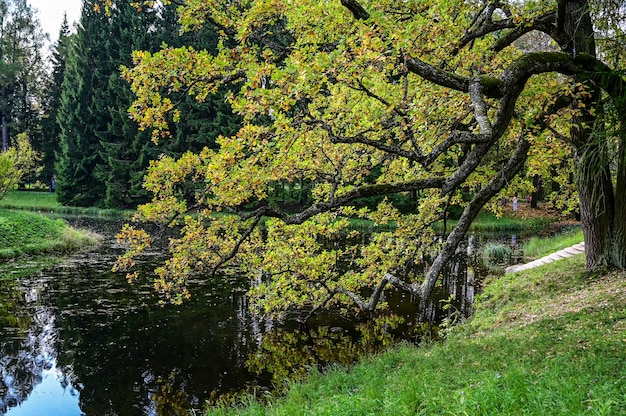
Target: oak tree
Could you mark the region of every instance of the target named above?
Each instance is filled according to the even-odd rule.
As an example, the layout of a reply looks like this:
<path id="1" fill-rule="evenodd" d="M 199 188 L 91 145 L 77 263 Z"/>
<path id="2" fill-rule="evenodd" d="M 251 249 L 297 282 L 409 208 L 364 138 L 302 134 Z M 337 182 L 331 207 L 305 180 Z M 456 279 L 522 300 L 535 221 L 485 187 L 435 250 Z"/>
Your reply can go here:
<path id="1" fill-rule="evenodd" d="M 124 73 L 137 96 L 130 114 L 160 142 L 168 139 L 169 126 L 181 116 L 168 92 L 186 91 L 201 102 L 225 85 L 238 85 L 227 100 L 244 121 L 237 134 L 220 136 L 218 149 L 185 154 L 177 159 L 164 157 L 152 163 L 144 184 L 156 197 L 140 208 L 137 220 L 180 226 L 180 236 L 169 240 L 171 256 L 157 271 L 156 286 L 173 302 L 187 298 L 186 280 L 194 273 L 213 272 L 234 264 L 253 279 L 249 293 L 255 307 L 266 313 L 282 314 L 298 309 L 309 313 L 333 305 L 370 312 L 385 305 L 381 294 L 390 285 L 423 299 L 429 295 L 457 250 L 476 215 L 487 206 L 497 210 L 494 199 L 518 189 L 532 190 L 532 183 L 519 172 L 534 176 L 543 165 L 562 171 L 564 157 L 573 161 L 587 250 L 587 267 L 592 270 L 626 265 L 626 164 L 623 128 L 624 104 L 623 49 L 623 10 L 609 3 L 578 0 L 508 2 L 305 0 L 210 1 L 192 0 L 179 4 L 179 17 L 184 30 L 193 31 L 210 24 L 222 34 L 217 55 L 189 47 L 165 47 L 157 53 L 135 52 L 135 66 Z M 310 183 L 312 200 L 295 211 L 286 209 L 269 198 L 277 184 Z M 133 257 L 151 245 L 152 237 L 142 229 L 126 226 L 119 236 L 131 246 L 115 267 L 122 270 L 133 266 Z M 413 212 L 402 213 L 386 198 L 373 209 L 357 204 L 363 198 L 388 196 L 405 192 L 418 196 Z M 349 218 L 364 218 L 379 224 L 393 223 L 394 228 L 363 238 L 350 226 Z M 436 237 L 432 224 L 446 219 L 451 205 L 461 206 L 462 214 L 451 231 Z M 547 49 L 524 50 L 524 38 L 540 33 Z M 597 31 L 603 33 L 604 46 L 593 42 Z"/>

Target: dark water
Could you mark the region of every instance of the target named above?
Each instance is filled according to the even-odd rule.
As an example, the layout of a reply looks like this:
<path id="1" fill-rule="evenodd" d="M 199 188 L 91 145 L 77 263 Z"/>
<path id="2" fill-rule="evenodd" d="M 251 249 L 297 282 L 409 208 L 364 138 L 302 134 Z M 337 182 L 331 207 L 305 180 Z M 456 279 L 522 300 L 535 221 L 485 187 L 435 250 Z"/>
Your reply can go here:
<path id="1" fill-rule="evenodd" d="M 169 306 L 161 307 L 149 281 L 127 284 L 124 275 L 110 272 L 113 260 L 122 250 L 110 241 L 99 252 L 79 253 L 58 266 L 20 280 L 0 280 L 0 415 L 89 415 L 186 415 L 190 409 L 201 409 L 206 400 L 223 393 L 240 391 L 252 386 L 258 390 L 269 389 L 273 382 L 311 366 L 335 362 L 346 364 L 354 361 L 361 354 L 375 351 L 394 341 L 387 331 L 365 327 L 354 328 L 352 323 L 340 321 L 307 330 L 279 326 L 270 321 L 257 319 L 249 314 L 240 279 L 233 277 L 193 282 L 192 299 L 180 307 Z M 458 264 L 460 275 L 445 282 L 461 302 L 456 307 L 465 308 L 472 304 L 474 274 L 463 264 Z M 423 327 L 411 322 L 410 299 L 398 299 L 397 314 L 407 319 L 396 328 L 404 338 L 430 336 L 416 330 Z M 109 223 L 89 224 L 90 228 L 110 234 L 120 225 Z M 153 266 L 149 257 L 143 265 L 149 271 Z M 430 314 L 437 314 L 436 307 L 430 307 Z"/>

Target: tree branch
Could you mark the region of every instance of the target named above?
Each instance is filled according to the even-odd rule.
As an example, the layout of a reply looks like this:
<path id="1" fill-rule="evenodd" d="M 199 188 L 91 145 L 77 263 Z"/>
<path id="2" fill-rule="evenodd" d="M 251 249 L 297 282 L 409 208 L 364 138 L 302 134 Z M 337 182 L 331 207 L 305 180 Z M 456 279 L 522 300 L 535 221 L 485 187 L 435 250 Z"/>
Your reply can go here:
<path id="1" fill-rule="evenodd" d="M 252 233 L 259 223 L 263 215 L 257 215 L 253 222 L 240 237 L 239 239 L 229 253 L 224 257 L 220 256 L 220 260 L 213 268 L 211 273 L 211 277 L 214 277 L 218 269 L 234 258 L 238 253 L 241 246 L 248 238 Z"/>
<path id="2" fill-rule="evenodd" d="M 379 303 L 383 293 L 383 291 L 387 284 L 391 284 L 396 287 L 406 292 L 414 294 L 419 296 L 420 294 L 419 290 L 420 286 L 415 284 L 408 284 L 390 273 L 385 273 L 375 288 L 370 296 L 369 301 L 366 302 L 362 300 L 360 296 L 353 292 L 342 288 L 335 289 L 336 293 L 342 294 L 348 297 L 362 310 L 369 313 L 373 312 Z"/>
<path id="3" fill-rule="evenodd" d="M 462 92 L 468 92 L 472 83 L 479 83 L 483 93 L 486 97 L 500 99 L 511 89 L 522 85 L 533 75 L 551 72 L 556 72 L 567 75 L 583 74 L 596 71 L 601 63 L 591 56 L 580 54 L 575 58 L 568 54 L 559 52 L 536 52 L 525 54 L 515 61 L 497 78 L 484 75 L 474 79 L 462 76 L 439 69 L 417 58 L 407 58 L 407 67 L 410 71 L 435 84 Z"/>
<path id="4" fill-rule="evenodd" d="M 481 133 L 489 137 L 493 136 L 493 129 L 487 113 L 488 113 L 487 106 L 482 95 L 482 88 L 479 77 L 474 82 L 470 83 L 469 90 L 469 94 L 474 107 L 475 118 L 480 128 Z"/>
<path id="5" fill-rule="evenodd" d="M 355 19 L 360 20 L 366 20 L 370 18 L 369 13 L 355 0 L 341 0 L 341 4 L 349 10 L 353 15 Z"/>
<path id="6" fill-rule="evenodd" d="M 461 49 L 467 45 L 474 40 L 479 39 L 490 33 L 501 31 L 506 29 L 510 29 L 515 28 L 515 24 L 512 19 L 508 19 L 495 22 L 488 20 L 483 24 L 479 26 L 476 30 L 469 31 L 460 39 L 458 48 L 455 49 Z"/>
<path id="7" fill-rule="evenodd" d="M 419 294 L 422 299 L 426 299 L 432 291 L 438 278 L 444 267 L 450 260 L 455 253 L 458 247 L 476 216 L 485 204 L 503 188 L 520 171 L 524 164 L 531 144 L 522 136 L 519 140 L 517 147 L 512 156 L 502 168 L 497 176 L 492 179 L 489 184 L 478 192 L 464 210 L 456 226 L 449 235 L 441 250 L 429 268 L 425 278 L 419 290 Z"/>

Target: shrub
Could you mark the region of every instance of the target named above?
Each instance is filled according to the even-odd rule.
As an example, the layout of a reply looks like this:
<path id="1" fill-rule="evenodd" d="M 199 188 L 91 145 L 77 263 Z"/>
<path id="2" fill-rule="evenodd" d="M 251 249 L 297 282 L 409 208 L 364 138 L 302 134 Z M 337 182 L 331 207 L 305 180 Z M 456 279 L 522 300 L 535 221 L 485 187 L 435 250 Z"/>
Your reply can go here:
<path id="1" fill-rule="evenodd" d="M 483 256 L 484 261 L 489 265 L 500 265 L 509 262 L 511 258 L 512 254 L 512 249 L 508 246 L 502 243 L 498 243 L 490 242 L 485 245 L 482 250 Z"/>

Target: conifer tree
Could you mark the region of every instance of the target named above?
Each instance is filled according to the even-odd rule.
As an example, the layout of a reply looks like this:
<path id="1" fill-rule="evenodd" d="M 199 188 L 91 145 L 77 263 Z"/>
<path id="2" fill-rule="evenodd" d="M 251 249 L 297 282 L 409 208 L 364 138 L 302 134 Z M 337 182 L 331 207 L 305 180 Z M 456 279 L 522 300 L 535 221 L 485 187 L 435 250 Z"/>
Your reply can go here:
<path id="1" fill-rule="evenodd" d="M 110 123 L 107 131 L 98 133 L 103 147 L 102 152 L 103 163 L 97 167 L 96 176 L 106 184 L 106 194 L 104 204 L 111 207 L 127 207 L 146 202 L 150 196 L 143 186 L 143 178 L 150 161 L 157 159 L 162 154 L 177 157 L 187 151 L 198 151 L 207 146 L 215 148 L 215 141 L 219 134 L 230 135 L 239 129 L 239 123 L 225 101 L 225 92 L 209 97 L 202 103 L 185 93 L 179 93 L 176 99 L 180 104 L 182 117 L 175 130 L 174 139 L 156 144 L 150 141 L 149 133 L 138 130 L 136 122 L 130 119 L 127 112 L 134 99 L 127 82 L 121 79 L 118 71 L 113 70 L 109 80 L 109 87 L 97 101 L 108 104 Z M 119 0 L 111 10 L 111 36 L 106 45 L 109 50 L 108 55 L 113 62 L 112 68 L 132 65 L 132 50 L 157 51 L 163 44 L 176 45 L 190 45 L 196 48 L 216 51 L 218 38 L 214 28 L 204 28 L 192 34 L 180 35 L 180 26 L 173 6 L 155 9 L 145 8 L 139 13 L 126 2 Z"/>
<path id="2" fill-rule="evenodd" d="M 216 94 L 207 96 L 204 100 L 199 101 L 185 91 L 171 94 L 174 101 L 179 103 L 180 113 L 180 122 L 172 126 L 172 137 L 166 141 L 162 141 L 159 146 L 163 153 L 169 156 L 178 157 L 187 151 L 198 152 L 205 146 L 213 149 L 217 148 L 216 140 L 219 135 L 229 136 L 236 133 L 241 125 L 241 118 L 233 112 L 230 106 L 226 103 L 227 88 L 222 88 Z M 157 50 L 163 43 L 173 47 L 190 46 L 197 50 L 205 50 L 212 54 L 217 54 L 219 38 L 215 27 L 210 25 L 204 26 L 195 31 L 181 34 L 175 7 L 167 7 L 163 15 L 163 41 L 157 46 Z"/>
<path id="3" fill-rule="evenodd" d="M 59 139 L 61 131 L 56 119 L 61 100 L 61 94 L 70 39 L 70 33 L 67 15 L 65 15 L 60 29 L 58 38 L 51 51 L 51 58 L 52 70 L 48 77 L 42 104 L 43 109 L 41 141 L 37 147 L 43 153 L 42 166 L 42 170 L 39 176 L 43 182 L 48 183 L 54 175 L 54 170 L 55 154 L 59 152 Z"/>
<path id="4" fill-rule="evenodd" d="M 155 32 L 159 30 L 158 17 L 154 9 L 144 9 L 140 14 L 126 1 L 121 0 L 116 2 L 109 21 L 108 39 L 103 39 L 102 47 L 106 52 L 107 61 L 101 62 L 101 72 L 106 81 L 106 87 L 95 91 L 92 111 L 107 120 L 106 129 L 95 132 L 101 144 L 101 160 L 94 173 L 95 178 L 103 183 L 105 188 L 102 203 L 108 207 L 129 207 L 145 201 L 146 193 L 141 187 L 143 173 L 148 164 L 147 152 L 154 156 L 149 149 L 154 146 L 149 139 L 149 134 L 139 130 L 137 124 L 129 118 L 127 111 L 133 99 L 128 83 L 120 77 L 119 70 L 120 65 L 131 65 L 133 50 L 157 48 Z"/>
<path id="5" fill-rule="evenodd" d="M 107 122 L 103 115 L 95 113 L 94 92 L 101 88 L 108 87 L 108 79 L 103 77 L 101 66 L 106 59 L 106 54 L 101 45 L 102 41 L 107 38 L 107 17 L 93 9 L 89 2 L 84 2 L 81 12 L 81 16 L 76 35 L 72 37 L 69 47 L 57 119 L 60 129 L 60 151 L 57 157 L 56 168 L 58 201 L 67 205 L 88 206 L 97 204 L 104 193 L 104 185 L 96 180 L 93 173 L 97 165 L 101 162 L 100 155 L 101 146 L 95 132 L 107 130 Z"/>
<path id="6" fill-rule="evenodd" d="M 200 103 L 185 93 L 179 94 L 183 115 L 172 140 L 157 144 L 150 141 L 150 133 L 138 129 L 137 123 L 128 116 L 128 110 L 134 99 L 130 86 L 120 75 L 119 67 L 132 65 L 132 52 L 136 50 L 157 51 L 163 43 L 179 45 L 190 44 L 197 48 L 217 50 L 217 36 L 213 28 L 207 28 L 181 38 L 179 34 L 180 27 L 173 6 L 166 7 L 144 8 L 140 14 L 125 0 L 115 0 L 111 4 L 110 14 L 98 13 L 89 5 L 83 11 L 80 28 L 72 45 L 67 64 L 61 104 L 57 119 L 61 128 L 61 149 L 57 166 L 59 201 L 74 205 L 96 205 L 110 207 L 132 207 L 149 200 L 150 196 L 143 187 L 143 178 L 150 161 L 156 159 L 162 154 L 178 157 L 187 150 L 197 151 L 206 146 L 215 147 L 215 139 L 220 134 L 232 134 L 239 128 L 237 120 L 225 102 L 225 91 Z"/>
<path id="7" fill-rule="evenodd" d="M 0 0 L 0 124 L 2 139 L 2 150 L 7 150 L 10 145 L 10 137 L 29 129 L 34 130 L 38 121 L 35 103 L 39 83 L 43 68 L 40 52 L 44 41 L 44 37 L 41 31 L 33 10 L 25 0 Z"/>

